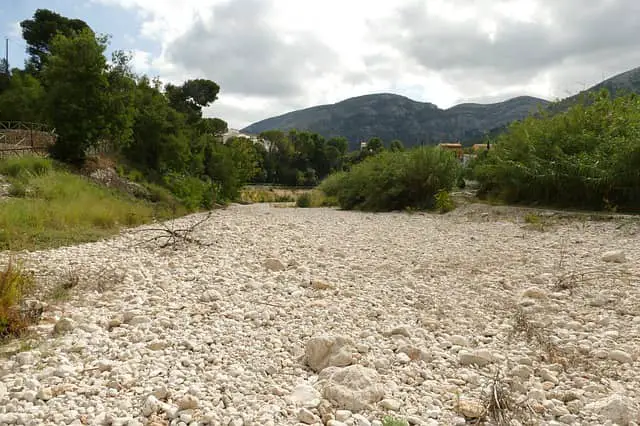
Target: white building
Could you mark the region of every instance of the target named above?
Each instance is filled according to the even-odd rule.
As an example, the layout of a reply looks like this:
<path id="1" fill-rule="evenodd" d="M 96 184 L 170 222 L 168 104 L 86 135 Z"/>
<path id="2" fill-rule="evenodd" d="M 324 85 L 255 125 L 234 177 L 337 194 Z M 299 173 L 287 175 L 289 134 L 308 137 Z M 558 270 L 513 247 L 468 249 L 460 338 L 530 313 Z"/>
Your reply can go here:
<path id="1" fill-rule="evenodd" d="M 265 148 L 269 149 L 269 142 L 266 140 L 260 138 L 256 135 L 245 134 L 236 129 L 230 129 L 222 136 L 223 140 L 223 143 L 226 143 L 230 138 L 235 137 L 240 137 L 245 138 L 250 140 L 254 143 L 258 143 L 262 144 Z"/>
<path id="2" fill-rule="evenodd" d="M 251 140 L 257 143 L 258 139 L 257 137 L 253 135 L 245 134 L 236 129 L 228 129 L 228 131 L 224 134 L 223 135 L 223 141 L 225 144 L 227 140 L 233 137 L 243 137 Z"/>

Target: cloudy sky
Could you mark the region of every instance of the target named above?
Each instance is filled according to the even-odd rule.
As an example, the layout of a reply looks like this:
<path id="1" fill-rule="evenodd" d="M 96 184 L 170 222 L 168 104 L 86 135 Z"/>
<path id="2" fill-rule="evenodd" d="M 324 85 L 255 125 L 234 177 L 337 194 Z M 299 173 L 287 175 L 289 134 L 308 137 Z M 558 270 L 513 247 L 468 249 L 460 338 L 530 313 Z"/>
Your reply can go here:
<path id="1" fill-rule="evenodd" d="M 11 65 L 20 65 L 24 57 L 18 22 L 31 16 L 36 8 L 50 8 L 66 16 L 84 19 L 96 32 L 113 34 L 111 48 L 133 51 L 136 71 L 173 82 L 199 77 L 215 80 L 221 87 L 220 99 L 205 113 L 226 119 L 232 128 L 241 128 L 255 121 L 303 107 L 336 102 L 352 96 L 381 92 L 402 94 L 416 100 L 430 102 L 444 108 L 466 101 L 489 102 L 525 94 L 551 99 L 564 97 L 616 74 L 640 65 L 640 0 L 209 0 L 0 0 L 0 23 L 3 35 L 10 37 Z"/>

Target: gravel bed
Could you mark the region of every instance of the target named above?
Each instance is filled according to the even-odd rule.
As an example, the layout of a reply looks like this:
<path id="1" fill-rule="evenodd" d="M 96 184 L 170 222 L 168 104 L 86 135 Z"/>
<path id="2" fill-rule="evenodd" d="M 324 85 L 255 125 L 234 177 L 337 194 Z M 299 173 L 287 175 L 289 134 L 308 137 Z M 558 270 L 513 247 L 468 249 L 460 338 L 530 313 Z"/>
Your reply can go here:
<path id="1" fill-rule="evenodd" d="M 49 301 L 30 347 L 23 341 L 9 346 L 0 362 L 0 425 L 280 425 L 381 426 L 383 417 L 391 415 L 417 425 L 462 425 L 476 422 L 553 425 L 635 425 L 640 423 L 640 226 L 633 220 L 593 221 L 542 216 L 526 223 L 516 209 L 469 205 L 445 215 L 395 213 L 375 214 L 322 209 L 279 208 L 268 205 L 233 206 L 216 212 L 191 235 L 203 242 L 160 248 L 149 226 L 126 231 L 114 239 L 52 250 L 15 254 L 43 285 L 55 288 L 70 282 L 75 285 L 65 300 Z M 202 213 L 177 220 L 175 226 L 184 228 L 203 219 Z"/>

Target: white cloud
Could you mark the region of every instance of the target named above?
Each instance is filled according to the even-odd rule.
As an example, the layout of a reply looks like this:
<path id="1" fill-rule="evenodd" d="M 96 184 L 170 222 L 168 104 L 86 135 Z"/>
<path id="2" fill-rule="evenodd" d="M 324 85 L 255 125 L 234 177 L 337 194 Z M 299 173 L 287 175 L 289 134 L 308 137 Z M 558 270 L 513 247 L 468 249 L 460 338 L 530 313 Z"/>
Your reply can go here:
<path id="1" fill-rule="evenodd" d="M 493 100 L 526 94 L 549 98 L 562 97 L 583 88 L 574 81 L 585 81 L 590 85 L 600 80 L 603 72 L 607 77 L 638 65 L 640 40 L 636 41 L 640 23 L 635 17 L 640 8 L 635 0 L 440 0 L 236 0 L 91 0 L 125 9 L 139 15 L 143 22 L 135 37 L 153 40 L 161 46 L 161 54 L 152 58 L 144 51 L 136 55 L 136 69 L 145 69 L 166 81 L 177 82 L 196 77 L 210 78 L 222 86 L 218 102 L 206 111 L 228 121 L 231 127 L 239 128 L 257 120 L 298 108 L 339 101 L 348 97 L 377 92 L 393 92 L 446 107 L 465 100 Z"/>
<path id="2" fill-rule="evenodd" d="M 8 36 L 14 38 L 21 38 L 22 36 L 22 30 L 20 26 L 20 22 L 14 22 L 9 25 L 9 27 Z"/>
<path id="3" fill-rule="evenodd" d="M 132 56 L 131 64 L 135 72 L 139 74 L 148 74 L 150 70 L 152 63 L 152 53 L 136 49 L 131 52 Z"/>

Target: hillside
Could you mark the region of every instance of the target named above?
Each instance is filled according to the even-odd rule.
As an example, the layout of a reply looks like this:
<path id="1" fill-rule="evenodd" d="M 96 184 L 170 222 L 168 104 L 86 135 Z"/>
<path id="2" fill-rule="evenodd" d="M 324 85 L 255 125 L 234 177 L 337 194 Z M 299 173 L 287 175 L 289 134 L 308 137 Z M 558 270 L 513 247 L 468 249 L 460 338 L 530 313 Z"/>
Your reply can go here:
<path id="1" fill-rule="evenodd" d="M 448 109 L 440 109 L 435 104 L 418 102 L 399 95 L 384 93 L 351 98 L 334 104 L 317 106 L 292 112 L 255 123 L 242 130 L 243 132 L 255 134 L 272 129 L 288 130 L 293 128 L 315 132 L 327 137 L 338 136 L 345 136 L 354 144 L 362 140 L 367 140 L 376 136 L 388 141 L 399 139 L 407 145 L 455 140 L 472 140 L 482 136 L 486 131 L 517 119 L 521 119 L 540 105 L 547 105 L 547 101 L 531 97 L 520 97 L 493 104 L 461 104 Z"/>
<path id="2" fill-rule="evenodd" d="M 519 120 L 536 111 L 538 106 L 551 107 L 555 110 L 564 110 L 579 99 L 580 93 L 554 104 L 539 98 L 524 96 L 493 104 L 462 104 L 446 109 L 440 109 L 435 104 L 418 102 L 399 95 L 384 93 L 351 98 L 334 104 L 317 106 L 295 111 L 260 121 L 245 128 L 242 132 L 255 134 L 272 129 L 288 130 L 293 128 L 315 132 L 327 137 L 340 135 L 348 138 L 353 144 L 351 148 L 356 148 L 357 142 L 377 136 L 388 142 L 394 139 L 400 139 L 407 145 L 457 140 L 470 143 L 482 138 L 486 133 L 493 134 L 498 133 L 514 120 Z M 640 93 L 640 68 L 636 68 L 606 80 L 586 90 L 590 92 L 606 88 L 615 94 L 625 90 Z"/>
<path id="3" fill-rule="evenodd" d="M 551 103 L 546 107 L 553 113 L 558 113 L 566 111 L 573 105 L 579 101 L 583 95 L 596 92 L 602 89 L 606 89 L 613 95 L 619 95 L 627 92 L 640 93 L 640 67 L 638 67 L 614 76 L 599 83 L 587 89 L 576 94 L 558 101 Z M 505 131 L 510 123 L 506 123 L 492 129 L 488 133 L 489 137 L 494 137 Z"/>
<path id="4" fill-rule="evenodd" d="M 580 93 L 564 99 L 553 105 L 553 110 L 560 111 L 565 110 L 580 99 L 580 97 L 584 94 L 598 91 L 602 89 L 606 89 L 614 95 L 626 92 L 640 93 L 640 66 L 631 70 L 627 71 L 605 80 Z"/>

